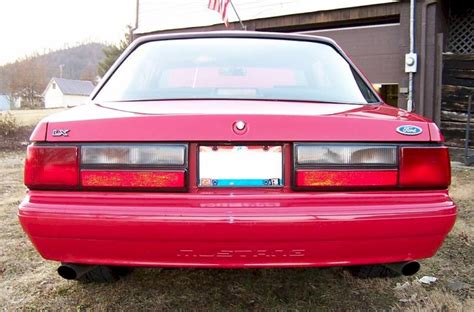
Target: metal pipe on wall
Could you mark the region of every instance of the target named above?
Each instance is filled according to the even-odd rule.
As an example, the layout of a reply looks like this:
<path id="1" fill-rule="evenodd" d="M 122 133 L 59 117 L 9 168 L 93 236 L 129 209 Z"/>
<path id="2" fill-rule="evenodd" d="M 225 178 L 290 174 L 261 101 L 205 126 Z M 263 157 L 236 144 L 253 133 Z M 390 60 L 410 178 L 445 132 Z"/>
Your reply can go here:
<path id="1" fill-rule="evenodd" d="M 135 38 L 135 32 L 138 28 L 139 24 L 139 16 L 140 4 L 139 0 L 136 0 L 135 7 L 135 23 L 134 27 L 130 29 L 131 34 L 131 40 L 133 41 Z"/>
<path id="2" fill-rule="evenodd" d="M 415 52 L 415 10 L 416 0 L 410 0 L 410 12 L 409 45 L 409 55 L 413 56 Z M 409 112 L 413 111 L 415 107 L 414 102 L 414 73 L 413 69 L 408 71 L 409 76 L 408 95 L 407 105 L 407 109 Z M 406 57 L 406 65 L 412 66 L 412 64 L 409 64 L 409 57 Z M 415 63 L 416 67 L 416 60 L 410 60 Z"/>

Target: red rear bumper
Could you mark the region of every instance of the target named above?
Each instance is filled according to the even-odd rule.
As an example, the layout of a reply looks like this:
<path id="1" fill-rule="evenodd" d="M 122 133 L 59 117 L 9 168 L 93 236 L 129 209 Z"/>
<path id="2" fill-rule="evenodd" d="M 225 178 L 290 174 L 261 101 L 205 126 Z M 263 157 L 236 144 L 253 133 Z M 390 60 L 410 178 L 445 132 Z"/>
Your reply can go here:
<path id="1" fill-rule="evenodd" d="M 31 191 L 20 206 L 19 217 L 22 225 L 36 247 L 44 258 L 63 262 L 141 266 L 216 267 L 272 267 L 327 266 L 385 263 L 427 258 L 433 256 L 454 224 L 456 215 L 456 207 L 445 191 L 314 193 L 281 193 L 224 195 L 74 192 Z"/>

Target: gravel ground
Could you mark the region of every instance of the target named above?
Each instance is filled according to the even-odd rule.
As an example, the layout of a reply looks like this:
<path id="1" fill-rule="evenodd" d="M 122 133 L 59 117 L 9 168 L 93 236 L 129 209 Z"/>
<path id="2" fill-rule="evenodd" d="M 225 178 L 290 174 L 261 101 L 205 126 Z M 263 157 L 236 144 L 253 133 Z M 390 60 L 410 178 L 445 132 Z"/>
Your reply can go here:
<path id="1" fill-rule="evenodd" d="M 46 261 L 39 256 L 19 226 L 16 215 L 17 207 L 25 192 L 22 182 L 22 165 L 24 152 L 0 150 L 0 170 L 2 177 L 0 181 L 0 306 L 3 310 L 64 310 L 69 311 L 98 310 L 275 310 L 327 310 L 331 311 L 350 310 L 387 310 L 474 311 L 473 287 L 474 243 L 474 170 L 456 166 L 453 170 L 453 181 L 451 193 L 459 208 L 459 217 L 454 229 L 439 252 L 434 258 L 422 261 L 422 269 L 416 276 L 407 278 L 361 280 L 354 278 L 343 268 L 317 269 L 271 269 L 215 270 L 193 269 L 136 269 L 131 275 L 116 283 L 104 285 L 98 284 L 84 284 L 62 280 L 55 272 L 58 263 Z M 438 280 L 430 285 L 423 285 L 417 280 L 424 276 L 434 276 Z"/>

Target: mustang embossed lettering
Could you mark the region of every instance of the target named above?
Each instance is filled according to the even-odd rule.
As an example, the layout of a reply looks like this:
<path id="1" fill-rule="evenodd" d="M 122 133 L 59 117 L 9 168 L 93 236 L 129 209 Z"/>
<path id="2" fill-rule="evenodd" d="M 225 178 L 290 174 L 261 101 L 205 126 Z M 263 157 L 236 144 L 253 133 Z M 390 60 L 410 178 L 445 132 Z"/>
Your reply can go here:
<path id="1" fill-rule="evenodd" d="M 234 250 L 226 249 L 218 250 L 211 252 L 202 252 L 196 251 L 192 249 L 184 249 L 178 251 L 177 256 L 180 257 L 207 258 L 260 258 L 291 257 L 305 257 L 305 249 L 291 249 L 287 250 L 283 249 L 262 249 L 252 250 L 248 249 L 240 250 Z"/>

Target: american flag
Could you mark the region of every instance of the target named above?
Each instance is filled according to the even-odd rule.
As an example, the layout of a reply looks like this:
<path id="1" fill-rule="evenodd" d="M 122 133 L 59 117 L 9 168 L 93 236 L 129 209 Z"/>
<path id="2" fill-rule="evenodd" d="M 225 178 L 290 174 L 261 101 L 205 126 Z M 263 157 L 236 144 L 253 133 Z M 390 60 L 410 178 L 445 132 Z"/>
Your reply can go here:
<path id="1" fill-rule="evenodd" d="M 223 21 L 227 27 L 228 25 L 227 8 L 231 0 L 209 0 L 208 7 L 209 9 L 214 10 L 220 13 Z"/>

